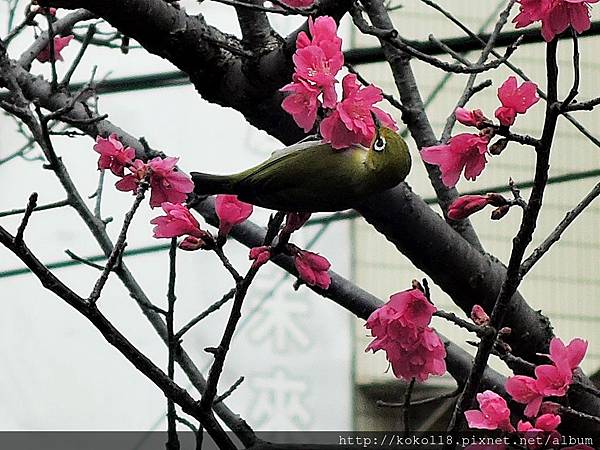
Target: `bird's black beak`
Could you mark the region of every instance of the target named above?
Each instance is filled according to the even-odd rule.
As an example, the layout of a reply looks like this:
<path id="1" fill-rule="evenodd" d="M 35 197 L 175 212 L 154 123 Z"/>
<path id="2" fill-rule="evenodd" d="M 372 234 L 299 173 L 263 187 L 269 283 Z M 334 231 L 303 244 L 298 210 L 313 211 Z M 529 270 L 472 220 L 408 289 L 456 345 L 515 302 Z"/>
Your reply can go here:
<path id="1" fill-rule="evenodd" d="M 373 111 L 370 111 L 373 121 L 375 125 L 375 135 L 376 139 L 379 139 L 380 135 L 381 123 L 379 119 Z"/>

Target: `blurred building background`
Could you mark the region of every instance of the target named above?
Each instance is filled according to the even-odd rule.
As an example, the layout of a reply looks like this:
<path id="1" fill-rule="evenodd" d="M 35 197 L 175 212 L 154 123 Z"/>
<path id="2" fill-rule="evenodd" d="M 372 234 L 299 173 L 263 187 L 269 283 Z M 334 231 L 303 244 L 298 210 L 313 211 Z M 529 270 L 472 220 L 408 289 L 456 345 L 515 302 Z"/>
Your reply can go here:
<path id="1" fill-rule="evenodd" d="M 364 325 L 333 304 L 305 290 L 293 291 L 293 279 L 269 264 L 262 269 L 244 307 L 243 318 L 226 365 L 221 391 L 243 375 L 246 380 L 227 401 L 231 408 L 259 430 L 396 429 L 401 423 L 401 410 L 376 407 L 377 400 L 401 400 L 405 386 L 388 373 L 384 356 L 363 353 L 369 341 Z M 75 312 L 44 290 L 10 253 L 0 248 L 0 297 L 4 302 L 0 320 L 0 356 L 4 370 L 0 372 L 0 429 L 124 429 L 146 430 L 164 429 L 165 401 L 159 391 L 124 360 Z M 180 158 L 183 169 L 222 173 L 235 171 L 262 160 L 279 145 L 275 140 L 249 126 L 238 112 L 206 103 L 166 62 L 135 48 L 126 56 L 115 49 L 92 47 L 75 75 L 80 82 L 88 81 L 93 66 L 98 65 L 97 77 L 109 83 L 128 77 L 115 94 L 100 96 L 100 111 L 111 114 L 109 119 L 133 135 L 145 136 L 153 146 Z M 598 224 L 599 206 L 592 205 L 530 274 L 520 289 L 533 306 L 550 315 L 557 335 L 566 340 L 579 335 L 591 341 L 583 367 L 589 375 L 600 369 L 599 293 L 598 266 L 600 247 Z M 383 299 L 410 286 L 411 280 L 425 276 L 362 219 L 308 226 L 295 239 L 296 243 L 324 254 L 332 261 L 334 269 Z M 89 267 L 75 264 L 63 253 L 66 248 L 83 257 L 98 255 L 97 245 L 76 214 L 65 208 L 35 214 L 27 231 L 27 240 L 43 261 L 52 263 L 58 276 L 85 296 L 99 274 Z M 533 245 L 539 243 L 598 180 L 580 173 L 600 168 L 598 149 L 566 120 L 561 120 L 550 176 L 572 175 L 572 179 L 549 186 Z M 213 254 L 179 252 L 176 318 L 180 327 L 219 298 L 231 287 L 227 272 L 217 265 Z M 151 299 L 160 306 L 166 303 L 168 257 L 165 243 L 152 239 L 149 220 L 161 213 L 146 207 L 139 212 L 129 234 L 127 263 Z M 23 207 L 31 191 L 40 192 L 40 204 L 65 198 L 52 173 L 42 170 L 37 148 L 0 164 L 0 211 Z M 166 366 L 165 347 L 117 280 L 111 278 L 100 306 L 122 331 L 159 365 Z M 467 75 L 448 75 L 415 61 L 414 66 L 433 127 L 439 135 L 467 81 Z M 501 157 L 493 157 L 477 183 L 459 182 L 459 191 L 505 189 L 510 176 L 522 187 L 531 181 L 533 155 L 530 150 L 511 145 Z M 439 39 L 463 35 L 440 14 L 416 0 L 406 0 L 393 13 L 396 27 L 404 37 L 426 42 L 431 32 Z M 97 189 L 96 156 L 89 138 L 56 137 L 55 143 L 84 195 Z M 486 250 L 506 262 L 519 219 L 518 210 L 495 223 L 484 210 L 472 219 Z M 184 346 L 205 373 L 212 359 L 202 348 L 218 343 L 229 308 L 225 307 L 185 335 Z M 490 31 L 505 1 L 469 2 L 438 1 L 474 31 Z M 115 178 L 106 174 L 102 214 L 116 218 L 108 229 L 114 237 L 133 198 L 112 188 Z M 544 52 L 542 44 L 523 45 L 510 60 L 544 88 Z M 580 38 L 582 57 L 581 99 L 594 97 L 598 63 L 593 56 L 597 37 Z M 191 12 L 202 11 L 209 22 L 230 33 L 239 33 L 232 9 L 216 3 L 183 1 Z M 511 73 L 504 68 L 480 75 L 480 81 L 491 78 L 494 86 L 476 95 L 470 102 L 491 117 L 498 104 L 496 89 Z M 0 115 L 0 163 L 26 143 L 12 119 Z M 356 66 L 365 78 L 393 95 L 397 94 L 385 62 Z M 408 182 L 421 197 L 432 199 L 434 195 L 412 139 L 410 143 L 414 164 Z M 445 415 L 451 399 L 413 411 L 413 423 L 432 426 Z M 516 131 L 539 135 L 544 105 L 541 100 L 525 117 L 517 118 Z M 452 379 L 442 376 L 415 388 L 415 400 L 454 390 Z M 341 28 L 346 48 L 376 47 L 377 41 L 353 32 L 346 21 Z M 237 267 L 248 267 L 246 249 L 232 241 L 226 247 Z M 470 337 L 436 318 L 433 326 L 458 343 Z M 295 29 L 299 20 L 275 15 L 272 22 L 282 34 Z M 433 298 L 440 308 L 460 313 L 443 292 L 433 285 Z M 578 117 L 593 134 L 600 135 L 597 113 L 579 113 Z M 16 58 L 34 37 L 29 29 L 8 51 Z M 6 32 L 8 6 L 15 0 L 0 2 L 0 32 Z M 559 60 L 570 69 L 570 42 L 563 41 Z M 79 47 L 74 44 L 63 52 L 66 62 L 58 68 L 63 73 Z M 570 88 L 572 75 L 568 69 L 562 71 L 561 86 L 563 94 Z M 16 217 L 0 218 L 0 224 L 14 229 L 19 223 Z M 268 213 L 258 210 L 251 219 L 264 225 Z M 48 69 L 35 61 L 33 71 L 48 74 Z M 177 380 L 188 387 L 184 375 L 178 371 Z M 398 112 L 387 108 L 399 122 Z"/>

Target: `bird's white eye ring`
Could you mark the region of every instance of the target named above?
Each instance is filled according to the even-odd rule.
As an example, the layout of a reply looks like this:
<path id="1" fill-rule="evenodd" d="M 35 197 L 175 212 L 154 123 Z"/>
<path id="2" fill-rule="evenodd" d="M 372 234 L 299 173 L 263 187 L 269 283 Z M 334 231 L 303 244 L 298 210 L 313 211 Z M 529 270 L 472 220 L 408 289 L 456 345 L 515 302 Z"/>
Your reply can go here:
<path id="1" fill-rule="evenodd" d="M 378 152 L 379 152 L 383 151 L 386 145 L 386 142 L 384 138 L 380 136 L 380 137 L 377 138 L 373 146 L 373 149 Z"/>

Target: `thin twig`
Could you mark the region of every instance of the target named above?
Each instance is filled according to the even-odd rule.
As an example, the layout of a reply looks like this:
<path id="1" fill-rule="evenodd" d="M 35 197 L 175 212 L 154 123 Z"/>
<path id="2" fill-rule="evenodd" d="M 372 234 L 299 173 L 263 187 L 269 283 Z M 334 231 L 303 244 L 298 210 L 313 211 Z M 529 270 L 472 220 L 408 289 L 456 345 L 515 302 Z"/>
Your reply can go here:
<path id="1" fill-rule="evenodd" d="M 404 424 L 404 432 L 407 436 L 410 432 L 410 414 L 411 398 L 416 379 L 413 377 L 407 386 L 404 398 L 403 414 Z"/>
<path id="2" fill-rule="evenodd" d="M 56 60 L 55 37 L 53 19 L 49 14 L 46 18 L 47 18 L 48 25 L 49 45 L 49 58 L 51 66 L 51 74 L 52 78 L 51 81 L 52 91 L 56 91 L 58 84 L 58 77 L 56 67 Z"/>
<path id="3" fill-rule="evenodd" d="M 575 208 L 568 212 L 564 218 L 550 234 L 532 253 L 521 265 L 520 270 L 521 277 L 525 276 L 538 261 L 546 254 L 553 244 L 559 240 L 564 232 L 574 221 L 600 194 L 600 183 L 598 183 Z"/>
<path id="4" fill-rule="evenodd" d="M 91 24 L 88 28 L 87 32 L 82 42 L 82 44 L 77 55 L 73 61 L 63 79 L 60 84 L 62 86 L 68 86 L 73 75 L 78 66 L 82 59 L 93 37 L 96 32 L 96 28 L 95 24 Z"/>
<path id="5" fill-rule="evenodd" d="M 571 29 L 573 46 L 573 84 L 571 89 L 569 93 L 565 99 L 561 104 L 561 110 L 565 111 L 565 108 L 569 106 L 578 94 L 579 93 L 580 79 L 580 55 L 579 51 L 578 38 L 575 30 Z"/>
<path id="6" fill-rule="evenodd" d="M 213 405 L 223 401 L 233 393 L 245 379 L 243 375 L 236 380 L 236 381 L 229 389 L 222 394 L 216 397 L 213 402 Z"/>
<path id="7" fill-rule="evenodd" d="M 34 207 L 34 211 L 41 211 L 53 209 L 63 207 L 69 205 L 69 200 L 62 200 L 60 201 Z M 0 217 L 4 217 L 9 216 L 21 214 L 26 212 L 27 208 L 19 208 L 21 209 L 16 209 L 4 211 L 0 211 Z"/>
<path id="8" fill-rule="evenodd" d="M 23 235 L 24 233 L 30 218 L 37 204 L 38 194 L 35 192 L 30 195 L 27 205 L 25 209 L 24 215 L 18 228 L 15 238 L 15 243 L 22 243 L 23 239 Z"/>
<path id="9" fill-rule="evenodd" d="M 177 238 L 172 238 L 169 253 L 169 275 L 167 299 L 168 303 L 168 307 L 166 319 L 168 344 L 168 367 L 167 376 L 174 381 L 175 369 L 175 356 L 178 346 L 178 342 L 174 336 L 174 311 L 176 299 L 175 289 L 176 275 L 176 262 L 177 242 Z M 176 423 L 177 415 L 173 399 L 167 397 L 167 409 L 168 439 L 166 445 L 167 450 L 179 450 L 180 444 L 178 439 Z"/>
<path id="10" fill-rule="evenodd" d="M 83 264 L 94 268 L 98 270 L 103 271 L 105 270 L 105 266 L 99 265 L 95 263 L 77 255 L 70 250 L 66 248 L 65 252 L 70 258 Z"/>
<path id="11" fill-rule="evenodd" d="M 227 257 L 224 253 L 222 246 L 217 246 L 214 250 L 216 254 L 217 254 L 223 265 L 231 275 L 236 283 L 242 282 L 243 277 L 239 273 L 233 266 Z"/>
<path id="12" fill-rule="evenodd" d="M 139 183 L 137 195 L 132 206 L 125 216 L 124 222 L 121 231 L 107 262 L 103 272 L 97 281 L 88 299 L 91 304 L 95 304 L 98 299 L 99 298 L 110 273 L 117 265 L 126 244 L 127 231 L 139 206 L 143 200 L 146 192 L 149 189 L 148 174 L 145 179 Z"/>
<path id="13" fill-rule="evenodd" d="M 451 392 L 428 398 L 423 399 L 421 400 L 411 401 L 410 406 L 418 406 L 427 405 L 431 403 L 436 403 L 443 400 L 457 397 L 460 393 L 462 389 L 459 388 Z M 401 408 L 405 407 L 405 402 L 385 402 L 380 400 L 376 403 L 378 407 Z"/>
<path id="14" fill-rule="evenodd" d="M 192 319 L 175 334 L 175 338 L 178 342 L 182 337 L 187 332 L 195 325 L 212 313 L 218 310 L 222 306 L 226 303 L 233 298 L 237 288 L 233 288 L 228 292 L 218 301 L 213 304 L 204 311 Z"/>
<path id="15" fill-rule="evenodd" d="M 238 283 L 231 312 L 219 346 L 214 351 L 214 361 L 211 366 L 204 391 L 200 403 L 201 408 L 207 411 L 212 407 L 214 399 L 216 395 L 218 382 L 222 372 L 226 356 L 238 323 L 241 316 L 241 310 L 245 297 L 250 286 L 260 267 L 252 266 L 248 271 L 243 279 Z M 279 212 L 270 218 L 265 239 L 262 245 L 270 245 L 275 238 L 285 217 L 285 213 Z"/>
<path id="16" fill-rule="evenodd" d="M 384 92 L 382 92 L 382 96 L 393 106 L 403 113 L 406 112 L 406 107 L 403 106 L 400 101 L 391 95 Z M 349 72 L 357 76 L 358 81 L 365 86 L 369 86 L 370 84 L 353 66 L 349 64 L 344 64 Z"/>
<path id="17" fill-rule="evenodd" d="M 444 319 L 451 322 L 460 327 L 465 329 L 470 332 L 477 334 L 479 336 L 484 336 L 487 332 L 486 327 L 481 327 L 459 317 L 455 314 L 451 312 L 448 312 L 438 309 L 433 315 Z"/>

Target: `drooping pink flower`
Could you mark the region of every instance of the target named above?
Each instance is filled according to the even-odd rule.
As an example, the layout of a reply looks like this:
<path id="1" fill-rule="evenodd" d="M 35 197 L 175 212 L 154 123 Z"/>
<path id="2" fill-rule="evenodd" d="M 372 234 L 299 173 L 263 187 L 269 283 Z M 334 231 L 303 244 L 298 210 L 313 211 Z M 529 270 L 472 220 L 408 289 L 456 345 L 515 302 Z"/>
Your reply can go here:
<path id="1" fill-rule="evenodd" d="M 470 428 L 493 430 L 499 429 L 505 431 L 511 432 L 515 430 L 510 421 L 510 411 L 505 399 L 492 391 L 488 390 L 484 392 L 477 394 L 477 400 L 479 404 L 479 410 L 469 410 L 464 413 Z"/>
<path id="2" fill-rule="evenodd" d="M 572 371 L 563 367 L 558 367 L 554 365 L 540 365 L 535 368 L 536 379 L 536 388 L 543 396 L 555 396 L 559 397 L 565 395 L 572 381 Z"/>
<path id="3" fill-rule="evenodd" d="M 524 413 L 527 417 L 535 417 L 538 413 L 543 400 L 543 394 L 539 391 L 537 381 L 529 376 L 518 375 L 517 376 L 509 377 L 505 385 L 506 390 L 516 402 L 527 405 L 526 406 Z"/>
<path id="4" fill-rule="evenodd" d="M 261 246 L 259 247 L 254 247 L 250 250 L 249 255 L 249 259 L 254 261 L 251 267 L 257 268 L 261 266 L 267 262 L 271 257 L 270 247 L 266 246 Z"/>
<path id="5" fill-rule="evenodd" d="M 179 158 L 175 157 L 169 157 L 163 158 L 157 157 L 149 161 L 148 165 L 153 172 L 150 179 L 151 189 L 150 207 L 160 206 L 164 202 L 181 203 L 185 201 L 188 194 L 192 192 L 194 188 L 194 184 L 189 176 L 177 170 L 176 167 Z"/>
<path id="6" fill-rule="evenodd" d="M 463 133 L 455 136 L 450 139 L 447 144 L 432 146 L 423 148 L 420 153 L 422 158 L 425 162 L 439 166 L 442 176 L 442 182 L 448 187 L 454 187 L 458 181 L 464 169 L 464 177 L 470 180 L 475 180 L 482 172 L 485 167 L 487 148 L 490 138 L 486 135 Z"/>
<path id="7" fill-rule="evenodd" d="M 537 93 L 537 85 L 530 81 L 526 81 L 517 87 L 517 78 L 511 75 L 498 89 L 498 97 L 503 105 L 496 110 L 495 115 L 503 126 L 511 126 L 514 122 L 517 114 L 523 114 L 540 99 Z"/>
<path id="8" fill-rule="evenodd" d="M 98 161 L 98 169 L 109 169 L 117 176 L 124 177 L 124 168 L 130 165 L 135 157 L 135 149 L 129 147 L 125 147 L 120 141 L 116 133 L 111 133 L 107 139 L 100 136 L 96 136 L 96 143 L 93 147 L 95 151 L 99 153 L 100 157 Z"/>
<path id="9" fill-rule="evenodd" d="M 381 90 L 373 85 L 362 87 L 358 84 L 356 74 L 347 74 L 342 81 L 343 89 L 343 100 L 337 104 L 334 111 L 321 122 L 320 131 L 326 142 L 331 143 L 332 147 L 336 149 L 345 148 L 354 144 L 361 144 L 368 147 L 371 143 L 375 134 L 375 124 L 371 113 L 375 114 L 382 124 L 394 130 L 398 128 L 390 115 L 373 105 L 383 99 Z"/>
<path id="10" fill-rule="evenodd" d="M 294 263 L 300 277 L 308 286 L 316 286 L 324 289 L 328 289 L 331 282 L 331 278 L 328 272 L 331 265 L 329 261 L 324 257 L 315 253 L 303 250 L 299 250 L 294 257 Z"/>
<path id="11" fill-rule="evenodd" d="M 550 343 L 550 353 L 549 357 L 556 366 L 565 370 L 573 370 L 577 368 L 585 356 L 588 345 L 587 341 L 579 338 L 574 339 L 566 346 L 560 338 L 554 337 Z"/>
<path id="12" fill-rule="evenodd" d="M 446 353 L 445 346 L 435 331 L 430 328 L 426 328 L 417 333 L 418 338 L 413 346 L 406 348 L 398 346 L 391 346 L 385 349 L 389 361 L 393 372 L 396 377 L 406 380 L 415 379 L 422 382 L 428 379 L 430 375 L 435 375 L 442 376 L 446 371 L 446 366 L 445 361 Z"/>
<path id="13" fill-rule="evenodd" d="M 520 13 L 513 19 L 513 23 L 515 23 L 516 28 L 521 28 L 529 25 L 534 22 L 542 20 L 546 18 L 554 0 L 518 0 L 520 7 Z"/>
<path id="14" fill-rule="evenodd" d="M 61 52 L 64 48 L 68 46 L 70 42 L 74 37 L 73 35 L 63 36 L 55 36 L 53 41 L 54 43 L 54 55 L 55 61 L 62 61 L 64 60 L 61 54 Z M 50 44 L 48 46 L 40 51 L 36 57 L 37 60 L 43 63 L 45 62 L 49 62 L 51 57 L 51 53 Z"/>
<path id="15" fill-rule="evenodd" d="M 490 318 L 483 308 L 477 304 L 472 307 L 470 316 L 472 321 L 479 326 L 487 326 L 490 322 Z"/>
<path id="16" fill-rule="evenodd" d="M 223 238 L 228 235 L 232 228 L 236 225 L 245 221 L 253 212 L 253 205 L 241 201 L 234 195 L 224 194 L 222 195 L 217 195 L 215 202 L 215 210 L 219 220 L 219 236 Z"/>
<path id="17" fill-rule="evenodd" d="M 483 125 L 487 120 L 487 119 L 483 113 L 480 109 L 470 110 L 460 107 L 455 110 L 455 116 L 458 121 L 463 124 L 469 126 L 479 127 Z"/>
<path id="18" fill-rule="evenodd" d="M 448 218 L 455 220 L 462 220 L 483 209 L 486 205 L 490 204 L 490 198 L 486 195 L 463 195 L 455 200 L 448 209 Z"/>
<path id="19" fill-rule="evenodd" d="M 160 205 L 166 215 L 153 218 L 150 223 L 156 225 L 153 230 L 155 238 L 170 238 L 188 235 L 194 236 L 198 238 L 204 237 L 204 232 L 201 230 L 198 222 L 186 206 L 179 204 L 165 202 Z"/>
<path id="20" fill-rule="evenodd" d="M 427 326 L 436 308 L 430 304 L 420 290 L 412 289 L 392 295 L 388 303 L 374 311 L 368 319 L 366 325 L 374 338 L 365 351 L 372 351 L 384 350 L 395 376 L 408 381 L 414 378 L 420 381 L 424 381 L 431 375 L 443 375 L 446 370 L 445 360 L 446 351 L 443 343 L 433 329 Z"/>
<path id="21" fill-rule="evenodd" d="M 294 81 L 279 90 L 283 92 L 289 92 L 290 94 L 286 96 L 282 103 L 282 108 L 292 116 L 297 125 L 307 132 L 311 130 L 316 119 L 318 108 L 322 105 L 318 97 L 321 92 L 319 88 L 310 84 L 306 81 L 294 75 Z"/>
<path id="22" fill-rule="evenodd" d="M 314 0 L 282 0 L 282 3 L 286 4 L 288 6 L 295 8 L 305 8 L 311 6 L 314 2 Z"/>

